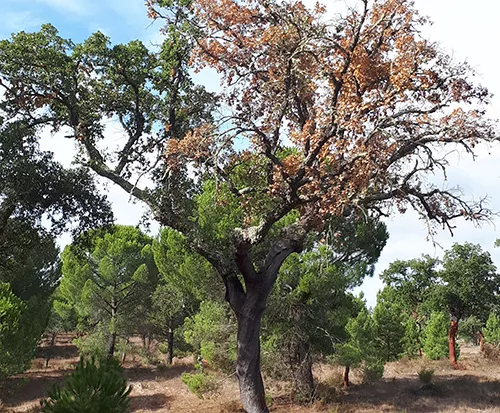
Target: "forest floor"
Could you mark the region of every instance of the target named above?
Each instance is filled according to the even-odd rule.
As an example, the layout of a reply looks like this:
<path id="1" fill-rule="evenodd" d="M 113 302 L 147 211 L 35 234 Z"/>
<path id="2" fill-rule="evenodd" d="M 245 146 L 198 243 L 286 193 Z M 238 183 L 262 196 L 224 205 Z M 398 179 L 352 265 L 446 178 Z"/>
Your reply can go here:
<path id="1" fill-rule="evenodd" d="M 446 360 L 432 362 L 424 360 L 411 361 L 405 360 L 387 364 L 383 379 L 376 383 L 368 385 L 359 384 L 359 378 L 354 370 L 352 377 L 353 385 L 347 390 L 341 389 L 341 369 L 327 365 L 316 365 L 315 374 L 317 380 L 330 397 L 329 403 L 319 401 L 303 405 L 293 403 L 286 383 L 266 379 L 267 393 L 272 399 L 270 412 L 289 413 L 312 413 L 316 412 L 337 413 L 373 413 L 377 412 L 424 413 L 500 412 L 500 359 L 485 359 L 479 353 L 478 347 L 461 346 L 460 369 L 452 369 Z M 238 386 L 234 376 L 217 375 L 218 390 L 202 399 L 189 392 L 181 380 L 181 373 L 194 371 L 192 359 L 178 359 L 172 366 L 160 368 L 147 365 L 138 357 L 129 357 L 125 364 L 126 377 L 133 388 L 131 395 L 131 412 L 154 413 L 174 412 L 229 413 L 242 412 L 238 397 Z M 72 343 L 72 335 L 60 334 L 52 351 L 53 357 L 46 368 L 44 359 L 40 357 L 34 360 L 30 370 L 7 380 L 0 389 L 0 412 L 39 412 L 39 400 L 46 396 L 46 391 L 55 383 L 63 384 L 65 375 L 71 371 L 78 360 L 77 349 Z M 434 384 L 426 387 L 419 381 L 417 373 L 422 367 L 434 369 Z"/>

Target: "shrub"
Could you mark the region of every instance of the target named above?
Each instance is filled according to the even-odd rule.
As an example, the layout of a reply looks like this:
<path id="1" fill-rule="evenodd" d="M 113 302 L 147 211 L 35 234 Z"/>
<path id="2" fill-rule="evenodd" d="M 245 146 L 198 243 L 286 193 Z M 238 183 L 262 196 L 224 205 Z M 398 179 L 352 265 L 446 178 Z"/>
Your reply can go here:
<path id="1" fill-rule="evenodd" d="M 117 360 L 102 360 L 96 363 L 95 358 L 85 361 L 82 357 L 74 372 L 66 379 L 63 389 L 56 385 L 48 392 L 49 398 L 41 402 L 43 413 L 69 413 L 92 412 L 123 413 L 127 411 L 130 399 L 131 386 L 127 386 L 126 380 L 122 375 L 122 369 Z"/>
<path id="2" fill-rule="evenodd" d="M 486 323 L 486 327 L 484 330 L 485 341 L 488 343 L 498 347 L 500 347 L 500 318 L 495 313 L 491 313 Z"/>
<path id="3" fill-rule="evenodd" d="M 184 326 L 184 335 L 186 343 L 192 346 L 195 352 L 200 355 L 205 360 L 213 367 L 228 373 L 234 372 L 236 365 L 236 325 L 234 317 L 229 313 L 226 307 L 220 303 L 211 301 L 206 301 L 201 303 L 199 312 L 195 315 L 186 319 Z"/>
<path id="4" fill-rule="evenodd" d="M 103 333 L 99 331 L 82 336 L 73 340 L 73 342 L 78 349 L 80 356 L 87 357 L 93 357 L 98 359 L 102 359 L 106 358 L 107 339 Z"/>
<path id="5" fill-rule="evenodd" d="M 373 383 L 378 381 L 382 378 L 384 371 L 384 362 L 374 362 L 376 363 L 364 364 L 362 371 L 362 382 L 366 384 Z"/>
<path id="6" fill-rule="evenodd" d="M 434 371 L 435 370 L 431 369 L 422 368 L 418 373 L 419 379 L 422 383 L 426 384 L 430 384 L 432 381 L 434 373 Z"/>
<path id="7" fill-rule="evenodd" d="M 183 383 L 188 387 L 191 392 L 200 398 L 203 398 L 203 395 L 209 392 L 215 391 L 217 389 L 217 385 L 213 376 L 203 373 L 183 373 L 181 377 Z"/>
<path id="8" fill-rule="evenodd" d="M 448 356 L 448 339 L 449 319 L 443 312 L 433 312 L 424 331 L 425 335 L 425 339 L 423 349 L 427 358 L 433 360 L 437 360 Z"/>

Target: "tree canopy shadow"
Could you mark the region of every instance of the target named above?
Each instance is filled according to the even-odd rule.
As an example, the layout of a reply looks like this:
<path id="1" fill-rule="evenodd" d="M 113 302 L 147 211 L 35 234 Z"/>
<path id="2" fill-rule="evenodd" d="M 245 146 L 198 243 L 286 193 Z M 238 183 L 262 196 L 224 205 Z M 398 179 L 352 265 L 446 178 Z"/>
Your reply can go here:
<path id="1" fill-rule="evenodd" d="M 60 370 L 52 370 L 45 372 L 27 373 L 11 377 L 6 379 L 0 388 L 0 398 L 6 406 L 13 406 L 46 397 L 48 391 L 54 384 L 63 385 L 65 377 L 73 371 L 72 369 L 62 369 Z"/>
<path id="2" fill-rule="evenodd" d="M 479 410 L 500 406 L 500 381 L 493 381 L 485 377 L 479 377 L 470 375 L 460 376 L 446 375 L 448 376 L 436 376 L 433 385 L 425 385 L 415 378 L 405 378 L 382 381 L 372 385 L 365 385 L 353 386 L 343 398 L 343 404 L 348 405 L 353 404 L 370 406 L 381 409 L 391 406 L 407 413 L 439 412 L 446 408 L 457 408 Z"/>
<path id="3" fill-rule="evenodd" d="M 139 410 L 153 411 L 163 409 L 169 407 L 169 402 L 171 398 L 162 393 L 158 393 L 150 395 L 135 395 L 131 396 L 130 409 L 133 412 Z"/>
<path id="4" fill-rule="evenodd" d="M 139 381 L 146 380 L 154 380 L 158 378 L 167 379 L 179 377 L 185 372 L 189 372 L 194 370 L 194 367 L 190 365 L 174 365 L 172 366 L 167 366 L 161 369 L 152 367 L 134 367 L 125 369 L 125 377 L 129 380 Z"/>

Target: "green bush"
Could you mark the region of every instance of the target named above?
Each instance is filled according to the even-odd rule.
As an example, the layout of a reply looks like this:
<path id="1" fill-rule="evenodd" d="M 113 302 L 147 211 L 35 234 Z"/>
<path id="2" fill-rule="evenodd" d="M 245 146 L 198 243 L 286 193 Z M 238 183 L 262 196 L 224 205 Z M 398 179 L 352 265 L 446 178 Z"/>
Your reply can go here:
<path id="1" fill-rule="evenodd" d="M 484 330 L 485 341 L 488 343 L 498 347 L 500 347 L 500 318 L 495 313 L 491 313 L 486 323 L 486 327 Z"/>
<path id="2" fill-rule="evenodd" d="M 429 320 L 424 332 L 425 338 L 423 349 L 426 357 L 432 360 L 436 360 L 447 357 L 449 353 L 448 340 L 449 319 L 443 312 L 432 312 Z"/>
<path id="3" fill-rule="evenodd" d="M 426 384 L 430 384 L 432 381 L 434 373 L 434 371 L 435 370 L 431 369 L 422 368 L 418 373 L 419 380 L 423 383 Z"/>
<path id="4" fill-rule="evenodd" d="M 56 385 L 48 392 L 49 398 L 41 401 L 43 413 L 95 413 L 99 412 L 114 413 L 123 413 L 127 411 L 130 400 L 129 395 L 132 389 L 127 383 L 122 374 L 122 369 L 117 360 L 102 360 L 96 363 L 95 358 L 85 361 L 82 357 L 74 372 L 66 379 L 63 389 Z"/>
<path id="5" fill-rule="evenodd" d="M 362 382 L 366 384 L 374 383 L 378 381 L 382 378 L 384 371 L 384 362 L 374 362 L 376 363 L 364 364 L 362 371 Z"/>
<path id="6" fill-rule="evenodd" d="M 202 399 L 204 394 L 213 391 L 217 390 L 217 385 L 215 380 L 213 376 L 203 373 L 183 373 L 181 377 L 183 383 L 188 387 L 191 392 Z"/>
<path id="7" fill-rule="evenodd" d="M 94 357 L 98 359 L 102 359 L 106 358 L 107 338 L 102 331 L 98 331 L 93 333 L 87 334 L 78 338 L 74 339 L 73 342 L 78 349 L 80 356 L 87 357 Z"/>
<path id="8" fill-rule="evenodd" d="M 213 367 L 221 370 L 229 374 L 234 372 L 236 365 L 236 323 L 233 315 L 229 313 L 227 307 L 219 302 L 209 301 L 205 301 L 201 303 L 199 312 L 195 315 L 186 319 L 184 325 L 184 335 L 186 343 L 190 344 L 197 355 L 198 354 Z"/>

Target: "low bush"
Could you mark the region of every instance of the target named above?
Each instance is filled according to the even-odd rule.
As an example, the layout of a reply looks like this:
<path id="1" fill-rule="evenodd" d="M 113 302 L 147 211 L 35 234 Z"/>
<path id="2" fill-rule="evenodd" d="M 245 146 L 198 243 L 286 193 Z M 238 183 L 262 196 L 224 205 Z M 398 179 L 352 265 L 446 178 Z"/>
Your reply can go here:
<path id="1" fill-rule="evenodd" d="M 181 377 L 182 381 L 189 389 L 192 393 L 201 398 L 207 393 L 215 391 L 217 389 L 217 385 L 214 377 L 210 375 L 203 373 L 183 373 Z"/>
<path id="2" fill-rule="evenodd" d="M 117 360 L 101 360 L 97 363 L 94 358 L 85 361 L 82 357 L 74 372 L 66 379 L 63 389 L 56 385 L 48 392 L 49 398 L 41 401 L 42 413 L 76 413 L 89 412 L 126 413 L 130 400 L 129 395 L 132 389 L 127 383 L 122 374 L 122 369 Z"/>
<path id="3" fill-rule="evenodd" d="M 365 364 L 362 369 L 362 382 L 366 384 L 374 383 L 378 381 L 382 378 L 384 371 L 384 363 L 380 362 L 381 363 Z"/>
<path id="4" fill-rule="evenodd" d="M 431 369 L 422 368 L 418 373 L 419 380 L 423 383 L 426 384 L 430 384 L 432 381 L 434 375 L 434 371 L 435 370 Z"/>

